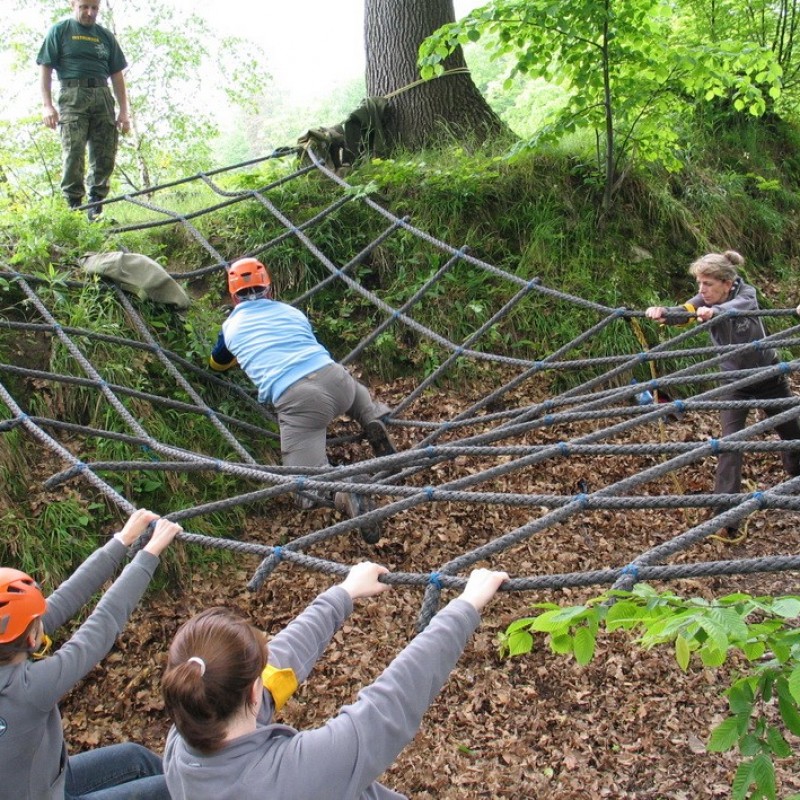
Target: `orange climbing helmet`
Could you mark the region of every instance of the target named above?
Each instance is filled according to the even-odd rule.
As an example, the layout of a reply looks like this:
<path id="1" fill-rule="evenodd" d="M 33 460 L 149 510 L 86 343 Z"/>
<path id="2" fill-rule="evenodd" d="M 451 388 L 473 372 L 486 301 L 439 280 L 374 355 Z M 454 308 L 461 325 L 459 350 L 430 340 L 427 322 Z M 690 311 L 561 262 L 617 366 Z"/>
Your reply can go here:
<path id="1" fill-rule="evenodd" d="M 236 296 L 240 291 L 256 288 L 271 289 L 271 280 L 269 274 L 264 264 L 254 258 L 242 258 L 232 263 L 228 271 L 228 288 L 231 295 Z"/>
<path id="2" fill-rule="evenodd" d="M 12 568 L 0 568 L 0 644 L 9 643 L 23 635 L 33 620 L 42 616 L 46 609 L 46 601 L 35 581 L 25 573 Z"/>

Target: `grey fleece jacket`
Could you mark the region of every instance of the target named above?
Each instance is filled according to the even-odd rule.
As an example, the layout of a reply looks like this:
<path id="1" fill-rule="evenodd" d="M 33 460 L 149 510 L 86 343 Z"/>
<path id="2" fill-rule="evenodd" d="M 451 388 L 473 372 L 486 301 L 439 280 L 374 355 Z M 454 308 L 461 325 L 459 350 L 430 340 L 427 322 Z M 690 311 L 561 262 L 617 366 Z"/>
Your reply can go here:
<path id="1" fill-rule="evenodd" d="M 272 722 L 273 704 L 266 690 L 256 732 L 238 738 L 213 755 L 203 754 L 188 746 L 173 726 L 168 735 L 163 764 L 172 800 L 200 800 L 233 796 L 239 800 L 278 798 L 282 800 L 347 800 L 354 799 L 385 800 L 404 797 L 376 782 L 418 730 L 423 715 L 443 685 L 481 618 L 468 602 L 455 599 L 400 653 L 374 683 L 360 691 L 355 703 L 346 706 L 322 727 L 301 732 Z M 300 682 L 304 680 L 339 626 L 353 610 L 349 595 L 339 587 L 333 587 L 321 595 L 270 643 L 270 662 L 279 667 L 293 667 Z"/>
<path id="2" fill-rule="evenodd" d="M 766 333 L 760 317 L 742 317 L 733 315 L 713 322 L 709 329 L 709 335 L 716 346 L 738 345 L 749 343 L 765 337 Z M 725 301 L 713 307 L 716 315 L 734 311 L 753 311 L 759 309 L 755 287 L 745 283 L 741 278 L 736 278 Z M 777 354 L 773 348 L 760 349 L 731 355 L 721 362 L 721 369 L 726 371 L 758 368 L 768 366 L 777 362 Z M 701 295 L 697 294 L 687 302 L 696 309 L 705 305 Z M 675 307 L 667 309 L 668 314 L 686 312 L 685 307 Z"/>
<path id="3" fill-rule="evenodd" d="M 140 551 L 100 600 L 93 612 L 68 641 L 50 657 L 0 667 L 0 800 L 61 800 L 64 796 L 65 768 L 68 759 L 57 702 L 107 654 L 148 585 L 159 561 L 155 555 Z M 127 549 L 118 539 L 112 539 L 95 552 L 47 599 L 47 609 L 43 619 L 45 631 L 51 633 L 75 615 L 114 573 L 127 554 Z"/>

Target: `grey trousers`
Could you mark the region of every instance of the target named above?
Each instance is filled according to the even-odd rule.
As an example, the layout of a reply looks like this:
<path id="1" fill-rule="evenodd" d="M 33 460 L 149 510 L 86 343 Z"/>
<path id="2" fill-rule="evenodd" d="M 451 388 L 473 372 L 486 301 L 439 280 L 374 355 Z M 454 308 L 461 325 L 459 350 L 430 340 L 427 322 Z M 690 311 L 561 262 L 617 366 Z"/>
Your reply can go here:
<path id="1" fill-rule="evenodd" d="M 285 466 L 327 466 L 326 439 L 327 427 L 336 417 L 346 414 L 362 426 L 390 412 L 390 408 L 383 403 L 374 401 L 367 388 L 350 375 L 342 365 L 336 363 L 327 366 L 297 381 L 284 391 L 274 404 L 280 428 L 282 461 Z"/>
<path id="2" fill-rule="evenodd" d="M 719 454 L 714 489 L 714 493 L 738 493 L 741 489 L 741 477 L 743 458 L 742 452 L 725 452 Z M 783 375 L 760 383 L 732 391 L 725 396 L 725 400 L 736 400 L 749 399 L 753 400 L 789 398 L 793 396 L 787 380 Z M 749 409 L 727 409 L 720 412 L 723 437 L 741 430 L 745 427 Z M 800 440 L 800 425 L 796 419 L 777 425 L 775 429 L 782 440 Z M 785 451 L 781 455 L 784 468 L 788 475 L 793 476 L 800 474 L 800 451 L 789 452 Z M 769 417 L 780 412 L 776 409 L 763 409 Z"/>

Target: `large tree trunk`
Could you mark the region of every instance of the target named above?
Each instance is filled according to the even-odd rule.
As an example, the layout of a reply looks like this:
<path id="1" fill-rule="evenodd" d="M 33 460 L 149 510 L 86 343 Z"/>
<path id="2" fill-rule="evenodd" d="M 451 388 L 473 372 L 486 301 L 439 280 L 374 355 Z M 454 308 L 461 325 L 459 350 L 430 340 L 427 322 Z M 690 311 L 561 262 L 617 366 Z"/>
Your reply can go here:
<path id="1" fill-rule="evenodd" d="M 447 135 L 465 136 L 478 143 L 507 130 L 477 89 L 468 73 L 460 72 L 440 77 L 405 90 L 390 98 L 387 116 L 387 130 L 391 142 L 413 150 L 433 143 Z M 386 96 L 419 80 L 417 64 L 418 48 L 423 40 L 444 24 L 455 21 L 453 0 L 365 0 L 366 85 L 369 96 Z M 445 61 L 445 70 L 463 69 L 466 65 L 460 48 Z"/>

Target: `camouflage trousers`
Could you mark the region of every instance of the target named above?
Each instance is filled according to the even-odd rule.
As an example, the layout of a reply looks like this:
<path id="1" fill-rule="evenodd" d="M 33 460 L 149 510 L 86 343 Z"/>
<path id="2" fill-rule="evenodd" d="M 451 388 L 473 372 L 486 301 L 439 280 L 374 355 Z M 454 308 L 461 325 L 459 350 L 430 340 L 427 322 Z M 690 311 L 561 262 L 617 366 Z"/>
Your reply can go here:
<path id="1" fill-rule="evenodd" d="M 111 175 L 114 168 L 118 137 L 113 96 L 109 88 L 70 87 L 61 89 L 58 97 L 59 121 L 63 158 L 62 191 L 69 205 L 80 205 L 85 193 L 84 176 L 87 145 L 89 157 L 89 172 L 88 179 L 90 199 L 103 199 L 108 195 Z"/>

